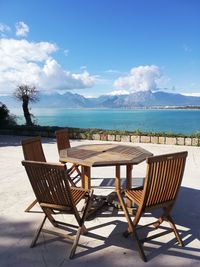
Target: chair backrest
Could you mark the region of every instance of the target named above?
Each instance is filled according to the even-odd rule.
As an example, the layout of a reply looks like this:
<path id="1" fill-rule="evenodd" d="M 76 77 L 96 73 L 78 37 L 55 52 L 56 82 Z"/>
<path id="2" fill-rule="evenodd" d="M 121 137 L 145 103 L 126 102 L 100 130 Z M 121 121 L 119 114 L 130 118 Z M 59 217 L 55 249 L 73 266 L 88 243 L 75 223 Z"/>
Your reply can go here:
<path id="1" fill-rule="evenodd" d="M 72 198 L 69 184 L 66 175 L 66 169 L 65 165 L 61 164 L 52 164 L 45 162 L 29 161 L 23 160 L 22 164 L 25 168 L 31 184 L 34 192 L 39 203 L 42 207 L 59 209 L 62 210 L 68 210 L 73 207 L 73 202 Z"/>
<path id="2" fill-rule="evenodd" d="M 185 152 L 180 152 L 171 154 L 167 154 L 158 156 L 155 156 L 147 158 L 147 169 L 143 195 L 143 208 L 147 207 L 158 206 L 164 206 L 164 203 L 170 202 L 174 202 L 181 184 L 184 172 L 185 164 L 187 155 L 187 151 L 183 151 Z"/>
<path id="3" fill-rule="evenodd" d="M 35 138 L 31 138 L 23 140 L 22 141 L 22 147 L 25 161 L 26 160 L 37 161 L 46 162 L 46 160 L 42 146 L 41 139 L 40 137 L 33 137 Z"/>
<path id="4" fill-rule="evenodd" d="M 70 144 L 69 137 L 68 129 L 61 129 L 63 130 L 59 130 L 55 131 L 56 138 L 58 151 L 59 152 L 64 149 L 70 148 Z"/>

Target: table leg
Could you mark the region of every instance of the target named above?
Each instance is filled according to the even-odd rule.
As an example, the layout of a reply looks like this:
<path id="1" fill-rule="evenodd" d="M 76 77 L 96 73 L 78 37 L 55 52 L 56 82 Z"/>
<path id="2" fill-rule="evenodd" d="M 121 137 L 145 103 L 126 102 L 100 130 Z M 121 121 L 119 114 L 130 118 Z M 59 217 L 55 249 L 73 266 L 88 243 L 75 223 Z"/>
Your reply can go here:
<path id="1" fill-rule="evenodd" d="M 131 189 L 132 185 L 132 169 L 134 167 L 130 164 L 129 163 L 126 167 L 126 189 Z M 128 199 L 126 199 L 126 203 L 128 208 L 131 208 L 132 206 L 132 201 Z"/>
<path id="2" fill-rule="evenodd" d="M 85 188 L 84 177 L 84 166 L 81 165 L 81 185 L 84 189 Z"/>
<path id="3" fill-rule="evenodd" d="M 116 191 L 122 190 L 121 189 L 120 174 L 120 165 L 117 165 L 116 168 L 116 176 L 115 183 Z"/>
<path id="4" fill-rule="evenodd" d="M 91 187 L 91 171 L 90 167 L 86 166 L 81 166 L 82 172 L 82 187 L 86 189 L 90 189 Z"/>
<path id="5" fill-rule="evenodd" d="M 120 170 L 120 165 L 116 165 L 116 169 L 115 180 L 115 186 L 116 192 L 118 199 L 118 208 L 124 207 L 122 206 L 122 202 L 121 187 L 121 183 L 120 179 L 121 175 Z"/>

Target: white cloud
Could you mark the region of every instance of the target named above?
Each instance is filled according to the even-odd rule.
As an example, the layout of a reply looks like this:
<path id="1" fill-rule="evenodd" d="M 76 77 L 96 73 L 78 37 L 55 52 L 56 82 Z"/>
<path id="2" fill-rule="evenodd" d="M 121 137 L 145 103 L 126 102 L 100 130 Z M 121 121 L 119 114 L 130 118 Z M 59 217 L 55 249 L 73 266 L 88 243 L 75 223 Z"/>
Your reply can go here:
<path id="1" fill-rule="evenodd" d="M 17 22 L 15 26 L 16 28 L 16 36 L 23 37 L 27 36 L 28 32 L 29 32 L 29 28 L 28 25 L 21 21 L 19 22 Z"/>
<path id="2" fill-rule="evenodd" d="M 11 30 L 9 26 L 3 23 L 0 23 L 0 37 L 5 37 L 7 32 L 10 32 Z"/>
<path id="3" fill-rule="evenodd" d="M 126 90 L 116 90 L 112 91 L 106 94 L 109 95 L 113 96 L 116 95 L 126 95 L 130 94 L 130 92 Z"/>
<path id="4" fill-rule="evenodd" d="M 37 62 L 41 62 L 49 58 L 51 53 L 55 52 L 58 49 L 56 45 L 46 42 L 38 42 L 40 43 L 28 42 L 27 40 L 21 39 L 23 40 L 9 39 L 0 39 L 0 56 L 1 60 L 0 65 L 0 69 L 2 68 L 4 69 L 10 67 L 22 67 L 18 64 L 23 63 L 25 63 L 34 61 Z"/>
<path id="5" fill-rule="evenodd" d="M 88 88 L 88 87 L 92 87 L 95 81 L 94 77 L 90 76 L 88 72 L 86 71 L 81 72 L 83 73 L 71 73 L 70 71 L 66 71 L 62 69 L 60 65 L 53 59 L 50 59 L 46 61 L 46 63 L 43 68 L 43 72 L 41 74 L 41 84 L 44 89 L 48 85 L 49 88 L 52 89 L 64 90 Z M 50 79 L 51 83 L 48 83 Z"/>
<path id="6" fill-rule="evenodd" d="M 136 67 L 131 69 L 130 73 L 128 75 L 119 77 L 113 84 L 115 88 L 120 89 L 127 90 L 131 92 L 152 90 L 156 89 L 162 77 L 161 71 L 160 71 L 159 67 L 155 66 L 156 65 L 153 65 L 149 66 L 142 66 Z"/>
<path id="7" fill-rule="evenodd" d="M 47 90 L 45 91 L 53 90 L 57 91 L 62 90 L 79 89 L 92 87 L 96 81 L 95 77 L 90 75 L 87 70 L 82 70 L 81 73 L 73 73 L 67 70 L 64 70 L 52 56 L 52 53 L 58 50 L 58 47 L 54 44 L 47 42 L 28 42 L 27 40 L 5 39 L 0 39 L 0 93 L 12 93 L 18 84 L 24 83 L 34 85 L 40 90 Z"/>

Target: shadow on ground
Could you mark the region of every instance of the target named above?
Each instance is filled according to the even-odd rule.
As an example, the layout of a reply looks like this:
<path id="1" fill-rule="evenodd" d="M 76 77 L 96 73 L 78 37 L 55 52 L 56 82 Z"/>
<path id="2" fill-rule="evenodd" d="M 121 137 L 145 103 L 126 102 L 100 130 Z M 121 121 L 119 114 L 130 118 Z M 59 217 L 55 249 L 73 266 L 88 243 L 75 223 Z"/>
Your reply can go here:
<path id="1" fill-rule="evenodd" d="M 22 140 L 32 138 L 31 136 L 16 136 L 4 135 L 0 135 L 0 147 L 13 146 L 21 146 L 21 142 Z M 52 143 L 52 144 L 56 142 L 55 139 L 56 138 L 48 138 L 42 137 L 41 140 L 42 138 L 42 143 Z"/>
<path id="2" fill-rule="evenodd" d="M 40 236 L 38 244 L 35 248 L 28 248 L 34 232 L 43 216 L 39 213 L 37 221 L 34 216 L 34 221 L 12 220 L 5 217 L 0 217 L 0 234 L 1 238 L 0 245 L 0 266 L 79 266 L 77 265 L 88 266 L 144 266 L 142 261 L 136 249 L 135 242 L 131 236 L 126 239 L 122 236 L 123 231 L 127 229 L 127 224 L 121 220 L 121 214 L 118 218 L 118 213 L 115 209 L 106 215 L 104 212 L 96 217 L 93 222 L 86 237 L 81 237 L 81 241 L 74 259 L 69 261 L 68 257 L 71 244 L 66 239 L 44 233 Z M 199 211 L 200 191 L 190 188 L 182 187 L 172 214 L 185 244 L 185 247 L 178 246 L 173 235 L 168 239 L 156 239 L 144 244 L 144 249 L 148 259 L 148 263 L 144 265 L 146 266 L 182 266 L 188 266 L 188 262 L 192 266 L 198 266 L 200 252 L 199 231 L 200 212 Z M 148 229 L 144 229 L 139 232 L 141 238 L 147 236 Z M 168 261 L 174 257 L 179 259 L 174 265 L 170 265 Z M 110 232 L 106 235 L 105 229 L 112 224 Z M 32 219 L 33 214 L 28 214 Z M 166 230 L 165 225 L 161 229 Z"/>

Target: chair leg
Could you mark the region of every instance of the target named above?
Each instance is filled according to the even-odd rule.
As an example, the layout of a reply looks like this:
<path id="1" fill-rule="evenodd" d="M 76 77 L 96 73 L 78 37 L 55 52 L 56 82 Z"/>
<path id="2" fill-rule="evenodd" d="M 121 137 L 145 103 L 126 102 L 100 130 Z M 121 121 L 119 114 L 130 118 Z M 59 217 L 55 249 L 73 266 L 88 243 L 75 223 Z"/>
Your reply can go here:
<path id="1" fill-rule="evenodd" d="M 89 194 L 87 201 L 85 205 L 85 208 L 83 213 L 82 218 L 80 216 L 77 210 L 75 208 L 75 213 L 74 213 L 76 218 L 79 225 L 79 226 L 73 245 L 70 254 L 69 258 L 72 259 L 74 257 L 76 250 L 80 237 L 80 235 L 87 231 L 87 230 L 84 224 L 85 220 L 87 217 L 88 212 L 90 207 L 91 200 L 92 198 L 93 192 L 92 190 Z"/>
<path id="2" fill-rule="evenodd" d="M 25 212 L 29 212 L 36 203 L 38 202 L 36 198 L 25 210 Z"/>
<path id="3" fill-rule="evenodd" d="M 184 246 L 184 244 L 178 232 L 175 224 L 171 216 L 169 215 L 166 217 L 170 225 L 173 230 L 175 235 L 178 242 L 181 246 Z"/>
<path id="4" fill-rule="evenodd" d="M 68 177 L 69 183 L 72 185 L 70 186 L 76 187 L 76 185 L 70 176 Z"/>
<path id="5" fill-rule="evenodd" d="M 82 218 L 81 216 L 81 221 L 82 229 L 81 234 L 83 234 L 87 232 L 87 230 L 85 226 L 84 227 L 84 223 L 88 215 L 88 213 L 91 207 L 91 205 L 93 194 L 93 190 L 91 190 L 88 196 L 85 200 L 84 208 Z"/>
<path id="6" fill-rule="evenodd" d="M 173 206 L 174 205 L 169 205 L 171 206 L 165 207 L 163 208 L 163 212 L 164 211 L 162 215 L 157 221 L 153 224 L 155 228 L 158 228 L 160 225 L 164 220 L 166 218 L 169 223 L 171 227 L 174 232 L 175 235 L 178 242 L 181 246 L 184 246 L 184 244 L 178 232 L 175 224 L 171 216 L 170 217 L 170 212 Z"/>
<path id="7" fill-rule="evenodd" d="M 158 228 L 160 225 L 164 220 L 166 218 L 170 225 L 173 231 L 178 242 L 181 246 L 184 246 L 184 244 L 178 232 L 175 224 L 172 218 L 169 213 L 170 213 L 171 209 L 172 209 L 173 205 L 169 205 L 171 206 L 165 207 L 163 208 L 163 212 L 164 211 L 162 215 L 157 221 L 153 224 L 155 228 Z"/>
<path id="8" fill-rule="evenodd" d="M 46 220 L 47 216 L 45 215 L 43 220 L 36 232 L 34 237 L 32 241 L 30 246 L 31 248 L 34 247 L 37 241 L 41 231 Z"/>
<path id="9" fill-rule="evenodd" d="M 164 218 L 162 215 L 157 221 L 153 223 L 153 225 L 156 229 L 161 225 L 164 220 Z"/>
<path id="10" fill-rule="evenodd" d="M 74 257 L 76 250 L 80 237 L 82 229 L 82 227 L 78 227 L 80 228 L 78 230 L 73 244 L 72 247 L 69 258 L 72 259 Z"/>
<path id="11" fill-rule="evenodd" d="M 127 233 L 127 237 L 131 232 L 136 242 L 137 247 L 140 255 L 143 261 L 146 262 L 147 262 L 147 259 L 144 253 L 144 251 L 142 247 L 141 243 L 138 237 L 135 227 L 135 225 L 134 225 L 128 212 L 128 210 L 125 204 L 120 192 L 118 190 L 117 192 L 118 198 L 121 206 L 125 214 L 125 216 L 128 222 L 128 231 L 125 232 L 125 238 Z"/>
<path id="12" fill-rule="evenodd" d="M 136 230 L 134 230 L 132 234 L 133 234 L 134 239 L 136 240 L 136 244 L 141 258 L 144 262 L 147 262 L 147 259 L 142 246 L 140 241 L 136 232 Z"/>
<path id="13" fill-rule="evenodd" d="M 77 173 L 77 174 L 75 178 L 77 178 L 79 175 L 81 178 L 81 173 L 78 167 L 78 165 L 75 165 L 75 169 Z"/>
<path id="14" fill-rule="evenodd" d="M 68 174 L 71 178 L 73 180 L 74 180 L 79 177 L 80 179 L 81 177 L 81 173 L 78 167 L 80 165 L 73 164 L 71 168 L 68 169 Z M 72 176 L 72 174 L 76 171 L 77 174 L 73 177 Z M 77 183 L 76 181 L 75 183 Z"/>
<path id="15" fill-rule="evenodd" d="M 153 223 L 153 226 L 157 229 L 163 222 L 165 218 L 168 218 L 166 217 L 170 214 L 169 213 L 171 210 L 173 206 L 174 205 L 171 205 L 167 207 L 163 207 L 163 212 L 161 216 L 159 217 L 157 221 Z"/>
<path id="16" fill-rule="evenodd" d="M 74 182 L 72 177 L 71 176 L 72 172 L 71 174 L 71 169 L 67 169 L 67 178 L 71 185 L 72 186 L 76 187 L 76 183 Z"/>
<path id="17" fill-rule="evenodd" d="M 51 210 L 47 208 L 43 208 L 43 210 L 45 214 L 54 227 L 58 227 L 58 223 L 57 223 L 52 215 L 52 214 Z"/>
<path id="18" fill-rule="evenodd" d="M 127 208 L 124 202 L 122 196 L 120 191 L 119 193 L 118 189 L 116 192 L 119 200 L 119 202 L 123 210 L 128 223 L 128 231 L 127 235 L 128 234 L 134 231 L 134 229 L 132 221 Z"/>

